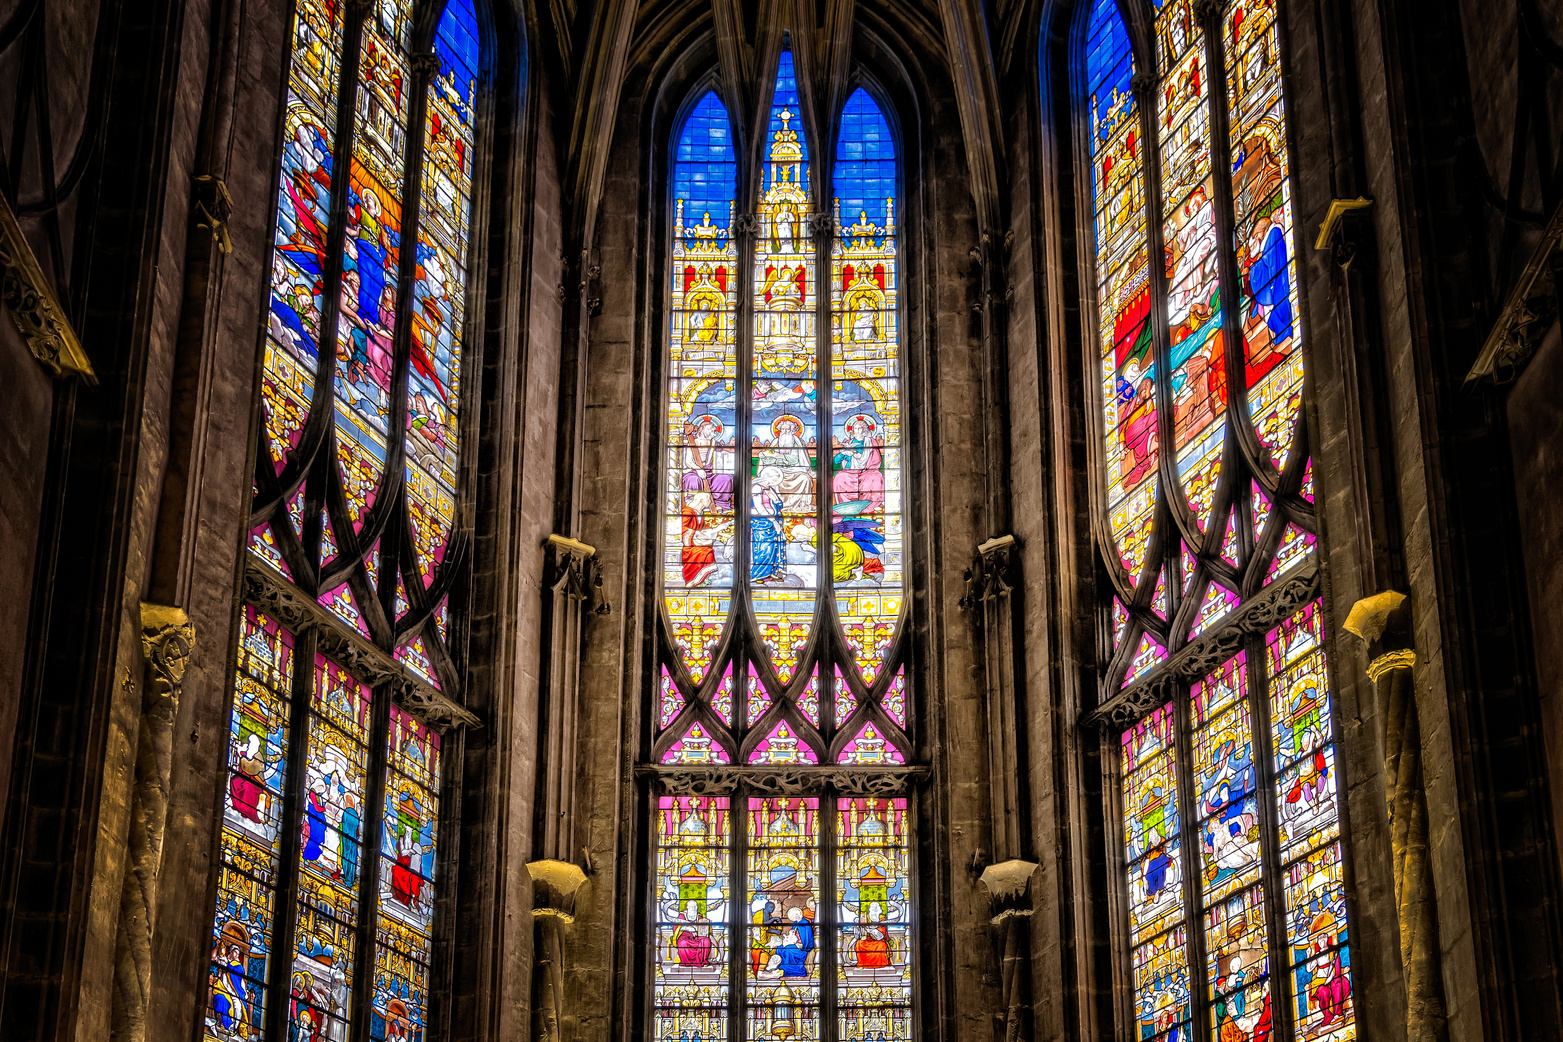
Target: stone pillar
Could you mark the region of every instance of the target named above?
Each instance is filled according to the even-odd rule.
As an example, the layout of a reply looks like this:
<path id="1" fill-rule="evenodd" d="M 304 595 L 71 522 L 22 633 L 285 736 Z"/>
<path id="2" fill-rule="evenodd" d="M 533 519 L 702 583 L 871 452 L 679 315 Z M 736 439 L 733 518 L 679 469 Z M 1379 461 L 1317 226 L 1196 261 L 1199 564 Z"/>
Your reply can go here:
<path id="1" fill-rule="evenodd" d="M 1377 692 L 1385 762 L 1386 801 L 1390 825 L 1402 968 L 1407 992 L 1406 1037 L 1409 1042 L 1440 1042 L 1448 1036 L 1442 981 L 1436 905 L 1428 845 L 1428 814 L 1425 795 L 1418 708 L 1413 687 L 1413 667 L 1417 659 L 1411 641 L 1407 597 L 1392 589 L 1359 601 L 1352 608 L 1344 627 L 1366 643 L 1371 657 L 1366 671 Z"/>
<path id="2" fill-rule="evenodd" d="M 558 534 L 549 536 L 544 545 L 546 556 L 543 605 L 545 675 L 541 683 L 540 758 L 539 844 L 533 853 L 554 857 L 571 857 L 573 842 L 573 788 L 582 630 L 589 613 L 606 614 L 610 609 L 603 596 L 600 568 L 594 547 Z"/>
<path id="3" fill-rule="evenodd" d="M 1025 811 L 1020 796 L 1021 767 L 1017 742 L 1021 729 L 1017 704 L 1014 631 L 1014 585 L 1010 578 L 1017 541 L 1010 535 L 990 539 L 979 546 L 972 565 L 965 574 L 966 589 L 959 606 L 971 614 L 979 632 L 979 643 L 984 662 L 984 689 L 989 749 L 988 766 L 992 822 L 993 860 L 998 861 L 1023 855 Z"/>
<path id="4" fill-rule="evenodd" d="M 172 761 L 173 728 L 184 677 L 194 642 L 193 628 L 183 609 L 143 603 L 141 607 L 142 637 L 145 661 L 128 841 L 116 941 L 112 1022 L 113 1042 L 138 1042 L 145 1037 L 147 1003 L 151 985 L 151 956 L 158 883 L 167 818 Z"/>
<path id="5" fill-rule="evenodd" d="M 993 914 L 990 921 L 1003 932 L 1001 963 L 1003 1037 L 1006 1042 L 1019 1042 L 1030 1037 L 1028 981 L 1030 977 L 1029 920 L 1033 913 L 1029 892 L 1029 881 L 1038 864 L 1016 858 L 990 865 L 982 873 L 980 881 L 989 891 Z"/>
<path id="6" fill-rule="evenodd" d="M 577 892 L 586 879 L 584 871 L 574 863 L 545 859 L 528 863 L 527 868 L 533 881 L 534 955 L 533 985 L 534 1035 L 535 1042 L 557 1042 L 565 1009 L 563 953 L 563 926 L 574 922 L 575 901 Z"/>

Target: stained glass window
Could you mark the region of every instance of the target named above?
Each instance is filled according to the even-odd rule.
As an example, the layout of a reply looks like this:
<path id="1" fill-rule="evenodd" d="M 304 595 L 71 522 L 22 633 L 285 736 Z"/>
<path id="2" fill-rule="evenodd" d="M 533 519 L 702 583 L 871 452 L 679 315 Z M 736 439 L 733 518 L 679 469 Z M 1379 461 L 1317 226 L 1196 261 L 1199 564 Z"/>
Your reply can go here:
<path id="1" fill-rule="evenodd" d="M 231 727 L 205 1038 L 235 1042 L 287 1036 L 422 1040 L 427 1032 L 441 780 L 441 736 L 427 722 L 392 704 L 393 687 L 419 687 L 436 700 L 460 687 L 450 644 L 450 589 L 458 576 L 457 505 L 463 483 L 464 366 L 469 364 L 469 259 L 480 60 L 478 22 L 471 0 L 386 0 L 360 5 L 298 0 L 293 17 L 262 375 L 261 461 L 255 475 L 250 569 L 258 584 L 286 592 L 294 628 L 249 605 L 243 615 Z M 373 660 L 373 681 L 346 663 Z"/>
<path id="2" fill-rule="evenodd" d="M 709 774 L 698 796 L 672 782 L 652 798 L 657 852 L 651 1005 L 658 1040 L 910 1039 L 912 958 L 909 799 L 853 794 L 906 768 L 913 753 L 904 620 L 906 597 L 898 228 L 899 161 L 886 111 L 866 88 L 847 98 L 829 171 L 816 168 L 790 50 L 780 55 L 760 160 L 752 170 L 741 162 L 728 112 L 715 91 L 696 92 L 672 135 L 662 590 L 663 656 L 655 679 L 648 760 L 667 778 Z M 741 216 L 739 199 L 753 197 L 754 213 Z M 777 790 L 774 770 L 798 780 Z"/>
<path id="3" fill-rule="evenodd" d="M 1275 617 L 1282 595 L 1314 597 L 1315 495 L 1302 412 L 1303 365 L 1286 115 L 1274 0 L 1235 0 L 1204 6 L 1185 0 L 1095 0 L 1085 6 L 1076 80 L 1091 132 L 1080 168 L 1090 186 L 1089 285 L 1097 375 L 1090 391 L 1100 417 L 1103 562 L 1110 581 L 1102 606 L 1105 658 L 1099 720 L 1127 720 L 1116 770 L 1127 900 L 1125 957 L 1132 975 L 1136 1037 L 1313 1040 L 1355 1038 L 1332 708 L 1317 598 L 1267 631 L 1254 622 Z M 1191 644 L 1233 650 L 1219 667 L 1197 675 L 1186 671 L 1210 654 L 1178 654 Z M 1142 47 L 1130 24 L 1146 26 Z"/>
<path id="4" fill-rule="evenodd" d="M 436 688 L 452 683 L 456 669 L 449 650 L 448 594 L 457 572 L 453 547 L 463 442 L 463 355 L 468 336 L 468 261 L 479 66 L 477 20 L 470 0 L 444 2 L 424 60 L 415 60 L 416 0 L 381 0 L 359 15 L 351 5 L 302 0 L 296 5 L 262 376 L 264 461 L 256 470 L 250 547 L 254 556 Z M 352 120 L 336 126 L 344 94 Z M 357 52 L 342 53 L 356 30 Z"/>

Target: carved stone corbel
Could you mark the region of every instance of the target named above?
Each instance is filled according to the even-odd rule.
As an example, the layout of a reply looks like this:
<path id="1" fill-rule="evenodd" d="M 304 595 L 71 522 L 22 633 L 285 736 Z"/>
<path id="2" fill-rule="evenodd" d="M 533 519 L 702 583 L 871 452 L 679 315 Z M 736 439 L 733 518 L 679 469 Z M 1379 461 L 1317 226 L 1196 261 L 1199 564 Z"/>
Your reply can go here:
<path id="1" fill-rule="evenodd" d="M 1315 250 L 1331 250 L 1334 261 L 1343 270 L 1347 269 L 1355 255 L 1355 248 L 1350 235 L 1346 234 L 1346 225 L 1349 218 L 1363 216 L 1372 205 L 1372 200 L 1364 197 L 1350 199 L 1333 199 L 1321 224 L 1315 243 Z"/>
<path id="2" fill-rule="evenodd" d="M 979 880 L 990 894 L 991 923 L 1003 932 L 1003 950 L 1001 958 L 1001 974 L 1005 1042 L 1013 1042 L 1030 1037 L 1027 986 L 1030 976 L 1029 918 L 1033 915 L 1028 882 L 1038 867 L 1037 863 L 1019 859 L 1012 859 L 985 867 Z"/>
<path id="3" fill-rule="evenodd" d="M 741 240 L 751 240 L 757 236 L 759 231 L 759 218 L 757 214 L 750 212 L 737 214 L 733 222 L 733 235 Z"/>
<path id="4" fill-rule="evenodd" d="M 130 820 L 116 940 L 115 977 L 111 1024 L 113 1042 L 138 1042 L 145 1037 L 158 885 L 166 827 L 172 763 L 173 731 L 183 681 L 194 644 L 194 631 L 183 609 L 143 603 L 140 607 L 144 661 L 134 780 L 131 793 Z"/>
<path id="5" fill-rule="evenodd" d="M 1386 800 L 1390 826 L 1395 891 L 1398 911 L 1402 970 L 1407 992 L 1406 1037 L 1411 1042 L 1442 1042 L 1447 1036 L 1447 1020 L 1442 987 L 1436 908 L 1428 843 L 1429 831 L 1422 762 L 1418 708 L 1413 687 L 1413 668 L 1417 658 L 1412 647 L 1409 605 L 1405 595 L 1391 589 L 1358 601 L 1351 609 L 1344 627 L 1366 643 L 1370 657 L 1366 672 L 1377 691 L 1384 749 Z"/>
<path id="6" fill-rule="evenodd" d="M 438 72 L 439 62 L 437 54 L 432 51 L 422 51 L 413 54 L 410 59 L 409 65 L 415 76 L 426 82 Z"/>
<path id="7" fill-rule="evenodd" d="M 1503 385 L 1516 380 L 1559 315 L 1558 295 L 1562 292 L 1563 246 L 1563 205 L 1559 205 L 1548 220 L 1541 237 L 1514 286 L 1474 365 L 1464 380 L 1464 386 L 1468 388 L 1484 380 Z"/>
<path id="8" fill-rule="evenodd" d="M 15 326 L 37 360 L 54 376 L 79 375 L 89 384 L 96 384 L 95 374 L 67 318 L 11 209 L 9 201 L 0 196 L 0 266 L 0 297 Z"/>
<path id="9" fill-rule="evenodd" d="M 214 175 L 201 175 L 194 178 L 195 198 L 192 210 L 192 217 L 198 230 L 209 231 L 219 250 L 225 254 L 231 254 L 233 249 L 228 227 L 233 208 L 233 201 L 222 179 Z"/>
<path id="10" fill-rule="evenodd" d="M 565 1013 L 562 925 L 573 924 L 576 896 L 586 879 L 586 873 L 577 865 L 560 860 L 544 859 L 531 862 L 526 865 L 533 883 L 534 953 L 533 988 L 534 1020 L 534 1038 L 539 1042 L 555 1042 L 560 1036 L 560 1023 Z"/>

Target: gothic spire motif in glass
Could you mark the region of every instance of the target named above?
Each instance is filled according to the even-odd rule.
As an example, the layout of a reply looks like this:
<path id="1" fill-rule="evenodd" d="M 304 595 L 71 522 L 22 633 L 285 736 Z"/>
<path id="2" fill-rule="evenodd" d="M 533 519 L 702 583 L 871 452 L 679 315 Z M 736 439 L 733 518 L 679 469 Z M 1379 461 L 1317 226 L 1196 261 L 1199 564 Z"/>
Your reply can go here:
<path id="1" fill-rule="evenodd" d="M 889 121 L 867 89 L 854 91 L 841 112 L 829 178 L 813 166 L 792 52 L 782 50 L 756 169 L 741 174 L 729 116 L 714 90 L 698 93 L 673 135 L 662 587 L 663 654 L 653 689 L 651 761 L 681 777 L 706 771 L 740 779 L 731 798 L 672 790 L 654 795 L 656 939 L 649 991 L 657 1042 L 797 1042 L 825 1037 L 868 1042 L 908 1042 L 911 1036 L 910 833 L 907 797 L 859 797 L 842 777 L 880 778 L 909 761 L 911 720 L 903 629 L 906 604 L 898 226 L 899 165 Z M 834 767 L 835 786 L 777 792 L 744 781 L 779 769 L 813 771 Z M 753 199 L 753 214 L 738 218 L 739 198 Z M 832 205 L 821 214 L 822 185 Z"/>
<path id="2" fill-rule="evenodd" d="M 1117 772 L 1128 905 L 1123 950 L 1133 982 L 1135 1036 L 1341 1042 L 1356 1036 L 1338 799 L 1341 789 L 1319 600 L 1308 601 L 1265 636 L 1232 631 L 1237 610 L 1307 578 L 1315 546 L 1314 493 L 1301 407 L 1303 379 L 1287 129 L 1274 0 L 1234 0 L 1196 10 L 1190 0 L 1094 0 L 1085 16 L 1082 101 L 1090 111 L 1096 319 L 1101 372 L 1104 560 L 1114 588 L 1101 606 L 1110 645 L 1101 698 L 1116 705 L 1153 707 L 1124 732 Z M 1215 639 L 1235 651 L 1220 666 L 1199 675 L 1164 676 L 1185 644 Z M 1145 684 L 1170 681 L 1171 702 L 1153 698 Z M 1147 28 L 1142 47 L 1129 25 Z"/>

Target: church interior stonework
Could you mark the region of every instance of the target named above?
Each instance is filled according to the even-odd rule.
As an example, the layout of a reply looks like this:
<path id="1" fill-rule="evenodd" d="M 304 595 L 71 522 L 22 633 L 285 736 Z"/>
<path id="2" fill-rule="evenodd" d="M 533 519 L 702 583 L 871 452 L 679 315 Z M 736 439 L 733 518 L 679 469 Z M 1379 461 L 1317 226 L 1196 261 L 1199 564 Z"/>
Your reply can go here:
<path id="1" fill-rule="evenodd" d="M 15 1042 L 1463 1042 L 1563 1039 L 1563 12 L 1559 0 L 0 0 L 0 1041 Z"/>

